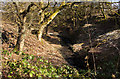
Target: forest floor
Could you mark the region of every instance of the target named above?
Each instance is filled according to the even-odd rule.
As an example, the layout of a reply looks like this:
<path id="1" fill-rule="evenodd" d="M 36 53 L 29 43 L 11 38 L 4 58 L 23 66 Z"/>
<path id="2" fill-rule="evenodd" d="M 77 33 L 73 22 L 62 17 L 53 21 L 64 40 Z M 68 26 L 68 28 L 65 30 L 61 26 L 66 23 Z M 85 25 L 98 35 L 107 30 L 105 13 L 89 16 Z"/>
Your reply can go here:
<path id="1" fill-rule="evenodd" d="M 29 30 L 27 30 L 27 34 L 25 40 L 25 45 L 23 51 L 26 53 L 43 57 L 48 60 L 54 65 L 61 66 L 59 65 L 66 64 L 71 65 L 82 68 L 87 68 L 85 62 L 84 64 L 85 60 L 84 58 L 88 55 L 89 57 L 90 68 L 94 69 L 94 66 L 92 65 L 96 64 L 97 71 L 101 72 L 99 73 L 105 72 L 105 73 L 100 75 L 104 75 L 102 76 L 109 74 L 111 77 L 111 75 L 116 73 L 115 69 L 116 67 L 119 69 L 117 65 L 118 62 L 120 62 L 118 59 L 119 58 L 119 54 L 120 44 L 119 46 L 120 41 L 119 37 L 116 39 L 112 39 L 112 42 L 104 42 L 108 40 L 102 40 L 103 42 L 101 43 L 100 44 L 98 40 L 97 43 L 95 40 L 97 40 L 94 34 L 98 34 L 100 34 L 96 36 L 99 37 L 100 35 L 104 35 L 103 38 L 107 32 L 112 31 L 114 30 L 108 29 L 112 27 L 111 26 L 107 24 L 100 27 L 98 25 L 97 30 L 94 30 L 94 32 L 93 36 L 95 37 L 93 44 L 94 50 L 95 51 L 95 48 L 99 49 L 100 51 L 101 52 L 94 52 L 95 60 L 95 62 L 93 62 L 93 56 L 88 50 L 90 46 L 89 41 L 88 39 L 84 40 L 85 34 L 81 34 L 80 36 L 84 38 L 78 42 L 84 43 L 83 48 L 83 50 L 81 50 L 78 52 L 74 52 L 70 50 L 68 46 L 64 45 L 61 44 L 62 41 L 61 40 L 59 37 L 49 36 L 51 35 L 44 36 L 41 42 L 38 40 L 37 39 L 36 35 L 31 34 Z M 14 24 L 5 22 L 3 22 L 2 29 L 3 27 L 2 34 L 2 39 L 3 37 L 2 46 L 3 50 L 5 50 L 12 51 L 16 43 L 17 39 L 17 28 Z M 13 59 L 18 59 L 19 57 L 19 55 L 13 54 L 12 55 Z M 114 32 L 111 32 L 106 35 L 108 35 Z M 96 47 L 99 43 L 100 45 Z M 118 33 L 119 31 L 118 35 L 120 34 L 119 30 Z M 87 51 L 86 48 L 88 48 Z M 101 37 L 100 39 L 102 39 Z"/>
<path id="2" fill-rule="evenodd" d="M 63 64 L 68 64 L 68 61 L 67 63 L 65 59 L 62 55 L 61 52 L 64 52 L 64 56 L 65 54 L 66 56 L 72 54 L 72 53 L 68 48 L 68 47 L 63 46 L 60 44 L 60 40 L 58 37 L 54 37 L 50 36 L 48 39 L 53 41 L 58 44 L 53 44 L 48 41 L 45 41 L 43 38 L 41 42 L 38 40 L 37 39 L 36 35 L 31 34 L 29 30 L 27 30 L 27 35 L 25 39 L 25 45 L 23 49 L 24 52 L 30 54 L 39 56 L 43 57 L 51 62 L 52 62 L 53 65 L 55 65 L 59 66 Z M 11 23 L 3 23 L 2 29 L 3 27 L 2 36 L 3 39 L 2 44 L 2 49 L 5 50 L 12 51 L 16 43 L 17 39 L 17 29 L 15 25 Z M 17 59 L 19 55 L 13 54 L 13 59 Z M 55 40 L 57 41 L 54 41 Z"/>

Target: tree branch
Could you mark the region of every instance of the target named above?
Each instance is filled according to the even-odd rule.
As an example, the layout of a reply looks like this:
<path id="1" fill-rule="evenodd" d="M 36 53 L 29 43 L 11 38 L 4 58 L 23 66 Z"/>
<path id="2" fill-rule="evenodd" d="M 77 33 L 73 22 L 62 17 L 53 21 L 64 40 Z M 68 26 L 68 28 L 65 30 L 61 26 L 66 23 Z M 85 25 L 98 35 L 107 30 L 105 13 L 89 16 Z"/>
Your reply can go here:
<path id="1" fill-rule="evenodd" d="M 49 7 L 50 3 L 48 2 L 47 6 L 46 6 L 40 9 L 44 10 L 43 11 L 47 8 Z"/>
<path id="2" fill-rule="evenodd" d="M 15 12 L 20 21 L 21 21 L 20 12 L 19 14 L 18 6 L 15 1 L 14 3 L 13 1 L 14 7 L 15 5 L 16 12 Z"/>
<path id="3" fill-rule="evenodd" d="M 28 13 L 30 12 L 30 8 L 34 6 L 34 4 L 32 3 L 27 7 L 26 11 L 25 9 L 22 13 L 19 14 L 24 16 L 22 17 L 24 18 L 27 14 Z"/>

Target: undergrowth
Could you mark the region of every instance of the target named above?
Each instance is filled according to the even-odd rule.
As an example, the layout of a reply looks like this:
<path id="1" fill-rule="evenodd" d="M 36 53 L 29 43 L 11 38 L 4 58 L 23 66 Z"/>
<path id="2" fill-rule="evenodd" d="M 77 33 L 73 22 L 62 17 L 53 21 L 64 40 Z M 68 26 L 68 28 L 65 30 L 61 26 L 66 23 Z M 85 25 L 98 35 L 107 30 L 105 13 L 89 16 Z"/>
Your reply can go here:
<path id="1" fill-rule="evenodd" d="M 77 69 L 67 65 L 63 65 L 60 67 L 51 65 L 53 64 L 51 63 L 47 60 L 46 61 L 43 57 L 31 55 L 23 53 L 20 55 L 20 59 L 18 60 L 14 59 L 11 57 L 14 52 L 3 51 L 2 53 L 3 57 L 3 60 L 5 61 L 2 62 L 3 70 L 2 72 L 4 77 L 10 78 L 14 79 L 13 78 L 17 79 L 15 78 L 19 79 L 17 78 L 29 78 L 27 77 L 32 78 L 32 77 L 36 78 L 40 77 L 43 78 L 47 78 L 45 77 L 50 78 L 76 78 L 83 79 L 83 78 L 92 79 L 85 74 L 86 73 L 85 71 L 80 73 L 79 72 Z"/>

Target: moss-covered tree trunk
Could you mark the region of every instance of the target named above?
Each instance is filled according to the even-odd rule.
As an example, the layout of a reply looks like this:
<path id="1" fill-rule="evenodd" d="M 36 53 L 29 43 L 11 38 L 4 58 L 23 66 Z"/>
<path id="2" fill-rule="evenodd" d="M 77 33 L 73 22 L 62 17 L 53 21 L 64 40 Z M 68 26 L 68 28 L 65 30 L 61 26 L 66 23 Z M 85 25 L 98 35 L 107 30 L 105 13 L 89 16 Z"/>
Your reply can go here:
<path id="1" fill-rule="evenodd" d="M 46 19 L 45 19 L 44 23 L 43 20 L 40 25 L 40 29 L 39 29 L 38 33 L 37 37 L 38 35 L 38 40 L 40 40 L 40 42 L 43 34 L 44 29 L 47 27 L 47 26 L 56 16 L 67 4 L 66 5 L 64 1 L 59 8 L 52 14 Z"/>
<path id="2" fill-rule="evenodd" d="M 24 44 L 24 43 L 26 35 L 26 28 L 25 24 L 26 20 L 26 17 L 24 17 L 23 22 L 20 23 L 20 25 L 18 25 L 18 33 L 17 42 L 15 48 L 15 50 L 19 51 L 19 53 L 20 55 L 23 50 Z"/>
<path id="3" fill-rule="evenodd" d="M 42 41 L 41 40 L 42 36 L 44 30 L 47 26 L 55 17 L 60 11 L 59 9 L 55 11 L 47 20 L 42 23 L 38 32 L 38 40 Z"/>

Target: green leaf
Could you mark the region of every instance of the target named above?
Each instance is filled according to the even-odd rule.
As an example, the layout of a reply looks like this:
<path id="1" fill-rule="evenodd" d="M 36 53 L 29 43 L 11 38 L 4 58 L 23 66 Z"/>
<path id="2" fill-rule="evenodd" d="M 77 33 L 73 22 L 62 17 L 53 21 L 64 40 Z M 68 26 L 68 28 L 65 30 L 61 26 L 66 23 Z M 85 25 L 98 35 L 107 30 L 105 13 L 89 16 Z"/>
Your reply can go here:
<path id="1" fill-rule="evenodd" d="M 10 56 L 12 56 L 12 53 L 10 53 Z"/>
<path id="2" fill-rule="evenodd" d="M 35 72 L 33 71 L 30 72 L 33 74 L 35 74 Z"/>
<path id="3" fill-rule="evenodd" d="M 41 74 L 38 74 L 38 77 L 42 77 Z"/>
<path id="4" fill-rule="evenodd" d="M 35 66 L 35 68 L 38 72 L 38 67 Z"/>
<path id="5" fill-rule="evenodd" d="M 9 55 L 9 52 L 7 52 L 7 55 Z"/>
<path id="6" fill-rule="evenodd" d="M 72 77 L 72 74 L 69 74 L 69 77 Z"/>
<path id="7" fill-rule="evenodd" d="M 32 60 L 33 60 L 35 56 L 32 56 Z"/>
<path id="8" fill-rule="evenodd" d="M 33 77 L 33 73 L 30 72 L 29 75 L 31 77 Z"/>
<path id="9" fill-rule="evenodd" d="M 49 79 L 51 76 L 52 78 L 51 74 L 48 74 Z"/>
<path id="10" fill-rule="evenodd" d="M 16 55 L 19 55 L 19 51 L 18 51 L 14 53 L 18 54 Z"/>
<path id="11" fill-rule="evenodd" d="M 56 75 L 54 76 L 57 78 L 60 76 Z"/>
<path id="12" fill-rule="evenodd" d="M 19 67 L 21 68 L 22 66 L 20 63 Z"/>
<path id="13" fill-rule="evenodd" d="M 32 56 L 29 56 L 29 59 L 32 59 Z"/>
<path id="14" fill-rule="evenodd" d="M 43 59 L 40 59 L 40 62 L 43 62 Z"/>
<path id="15" fill-rule="evenodd" d="M 23 62 L 27 61 L 26 60 L 25 57 L 22 61 Z"/>
<path id="16" fill-rule="evenodd" d="M 25 53 L 22 53 L 22 55 L 25 55 Z"/>
<path id="17" fill-rule="evenodd" d="M 29 66 L 28 64 L 28 68 L 31 68 L 30 64 Z"/>
<path id="18" fill-rule="evenodd" d="M 10 78 L 13 77 L 9 75 L 8 77 Z"/>
<path id="19" fill-rule="evenodd" d="M 14 72 L 11 71 L 10 73 L 12 74 Z"/>
<path id="20" fill-rule="evenodd" d="M 48 60 L 45 60 L 46 63 L 48 63 Z"/>
<path id="21" fill-rule="evenodd" d="M 32 69 L 36 68 L 34 67 L 36 66 L 32 66 Z"/>

